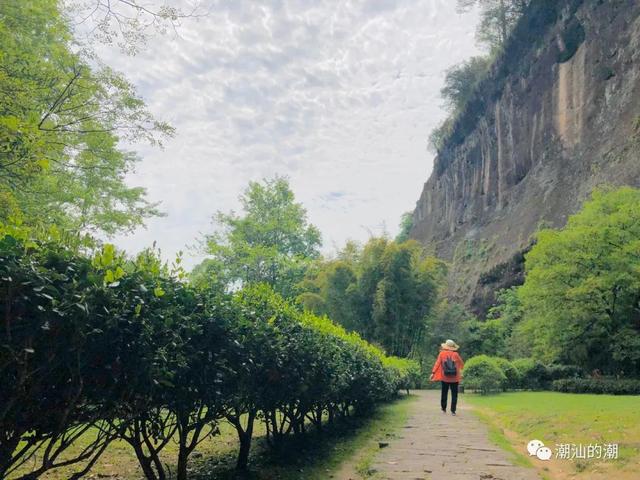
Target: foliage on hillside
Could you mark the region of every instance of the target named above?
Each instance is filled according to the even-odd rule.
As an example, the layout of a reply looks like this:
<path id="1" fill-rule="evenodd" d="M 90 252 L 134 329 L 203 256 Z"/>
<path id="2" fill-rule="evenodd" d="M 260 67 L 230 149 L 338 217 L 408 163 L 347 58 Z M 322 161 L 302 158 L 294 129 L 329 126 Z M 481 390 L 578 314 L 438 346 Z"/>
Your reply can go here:
<path id="1" fill-rule="evenodd" d="M 451 157 L 451 151 L 459 145 L 469 136 L 488 109 L 501 94 L 508 78 L 512 75 L 521 74 L 530 65 L 522 62 L 537 44 L 543 41 L 545 34 L 559 19 L 564 17 L 573 19 L 564 26 L 568 44 L 564 46 L 552 44 L 551 48 L 556 49 L 558 61 L 563 62 L 571 58 L 585 37 L 578 20 L 572 16 L 584 0 L 542 0 L 533 2 L 517 0 L 459 0 L 463 11 L 470 5 L 479 3 L 481 7 L 481 21 L 478 32 L 479 39 L 485 38 L 490 48 L 490 55 L 487 59 L 488 68 L 479 75 L 463 75 L 469 66 L 465 64 L 449 69 L 447 83 L 455 76 L 465 79 L 462 91 L 470 92 L 464 96 L 464 102 L 457 102 L 455 95 L 458 90 L 453 90 L 453 97 L 446 88 L 442 92 L 446 104 L 455 105 L 447 119 L 430 134 L 430 146 L 439 153 L 436 158 L 435 170 L 439 175 L 447 167 Z"/>
<path id="2" fill-rule="evenodd" d="M 629 187 L 596 189 L 577 214 L 571 216 L 563 229 L 544 229 L 538 233 L 536 243 L 526 255 L 524 285 L 499 292 L 498 301 L 484 320 L 477 319 L 457 305 L 441 304 L 427 320 L 425 351 L 435 351 L 441 338 L 456 338 L 463 347 L 464 355 L 471 356 L 485 354 L 513 359 L 531 358 L 538 362 L 538 370 L 550 364 L 577 366 L 585 373 L 630 377 L 638 377 L 640 373 L 640 243 L 640 190 Z M 549 378 L 539 374 L 540 386 L 549 386 Z M 552 377 L 559 371 L 554 366 Z"/>
<path id="3" fill-rule="evenodd" d="M 518 327 L 516 337 L 522 342 L 524 337 L 530 339 L 533 352 L 538 358 L 582 365 L 589 369 L 599 369 L 604 373 L 628 375 L 640 375 L 640 204 L 640 191 L 629 187 L 616 190 L 596 190 L 579 213 L 569 218 L 567 226 L 559 230 L 543 230 L 538 234 L 537 243 L 526 257 L 526 280 L 518 292 L 525 318 Z"/>

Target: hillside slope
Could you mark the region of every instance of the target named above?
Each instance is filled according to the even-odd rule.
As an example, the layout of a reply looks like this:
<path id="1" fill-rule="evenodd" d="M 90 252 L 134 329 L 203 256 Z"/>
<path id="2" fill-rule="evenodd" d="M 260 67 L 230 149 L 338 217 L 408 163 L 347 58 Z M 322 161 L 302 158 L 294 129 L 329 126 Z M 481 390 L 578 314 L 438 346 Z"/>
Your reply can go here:
<path id="1" fill-rule="evenodd" d="M 434 249 L 439 256 L 451 261 L 449 294 L 479 314 L 492 304 L 495 289 L 521 282 L 523 253 L 530 246 L 535 232 L 541 226 L 561 227 L 596 185 L 640 185 L 640 0 L 562 0 L 556 1 L 540 0 L 535 2 L 519 23 L 505 49 L 465 110 L 457 120 L 452 134 L 436 158 L 434 170 L 425 185 L 414 212 L 411 236 Z"/>

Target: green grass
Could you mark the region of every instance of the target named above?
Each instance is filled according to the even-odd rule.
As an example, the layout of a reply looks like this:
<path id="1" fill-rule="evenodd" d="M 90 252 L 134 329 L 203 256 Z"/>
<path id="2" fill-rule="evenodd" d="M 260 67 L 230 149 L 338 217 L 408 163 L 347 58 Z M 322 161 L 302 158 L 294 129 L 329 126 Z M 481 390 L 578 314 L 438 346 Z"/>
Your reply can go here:
<path id="1" fill-rule="evenodd" d="M 503 430 L 493 423 L 490 415 L 481 411 L 476 411 L 475 413 L 488 428 L 488 433 L 490 441 L 510 454 L 512 462 L 517 465 L 529 468 L 534 466 L 527 456 L 517 449 L 512 444 L 504 435 Z"/>
<path id="2" fill-rule="evenodd" d="M 513 453 L 517 462 L 529 462 L 524 442 L 535 438 L 542 441 L 553 450 L 556 444 L 563 443 L 587 444 L 592 443 L 619 443 L 619 459 L 608 461 L 607 468 L 622 469 L 636 469 L 640 460 L 640 396 L 621 396 L 559 393 L 555 392 L 515 392 L 489 396 L 467 395 L 466 400 L 476 408 L 476 412 L 482 420 L 489 424 L 491 439 L 498 445 Z M 589 478 L 589 471 L 598 463 L 595 459 L 579 462 L 571 461 L 574 471 L 579 474 L 585 472 L 581 478 Z M 514 432 L 521 443 L 514 444 L 514 436 L 505 436 L 505 431 Z"/>
<path id="3" fill-rule="evenodd" d="M 265 480 L 325 480 L 346 461 L 353 462 L 355 470 L 363 472 L 362 476 L 367 477 L 379 438 L 388 438 L 407 418 L 409 405 L 418 397 L 402 396 L 395 401 L 381 405 L 367 418 L 354 417 L 318 434 L 312 430 L 300 438 L 292 438 L 275 452 L 266 446 L 264 423 L 256 421 L 250 461 L 250 471 L 239 475 L 234 468 L 238 444 L 234 428 L 224 421 L 220 426 L 220 435 L 208 439 L 199 445 L 190 462 L 190 480 L 230 479 Z M 93 478 L 143 480 L 135 455 L 129 445 L 122 441 L 116 441 L 111 444 L 91 471 L 89 477 Z M 71 468 L 62 468 L 45 473 L 42 478 L 49 480 L 65 480 L 75 470 Z M 171 441 L 163 451 L 162 460 L 171 466 L 177 458 L 177 444 Z M 89 441 L 91 432 L 70 448 L 79 452 Z M 28 469 L 22 469 L 19 473 L 26 473 Z"/>

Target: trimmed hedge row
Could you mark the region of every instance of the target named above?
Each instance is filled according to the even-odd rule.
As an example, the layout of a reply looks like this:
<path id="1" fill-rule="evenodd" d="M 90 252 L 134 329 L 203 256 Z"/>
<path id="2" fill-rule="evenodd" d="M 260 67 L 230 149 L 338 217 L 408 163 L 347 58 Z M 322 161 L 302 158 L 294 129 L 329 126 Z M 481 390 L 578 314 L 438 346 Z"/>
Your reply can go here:
<path id="1" fill-rule="evenodd" d="M 568 365 L 546 365 L 529 358 L 517 359 L 512 361 L 502 358 L 479 355 L 469 359 L 465 365 L 464 374 L 464 383 L 466 387 L 479 391 L 484 394 L 504 390 L 518 389 L 533 390 L 552 390 L 569 393 L 592 393 L 599 394 L 632 395 L 640 394 L 640 379 L 619 379 L 610 377 L 590 378 L 583 378 L 584 372 L 580 367 Z"/>
<path id="2" fill-rule="evenodd" d="M 490 357 L 486 355 L 479 355 L 469 359 L 464 366 L 464 383 L 465 389 L 468 388 L 475 390 L 479 390 L 482 394 L 485 394 L 500 390 L 506 381 L 506 376 L 496 358 Z"/>
<path id="3" fill-rule="evenodd" d="M 533 390 L 544 390 L 552 388 L 552 382 L 560 379 L 577 378 L 583 375 L 583 370 L 576 366 L 551 364 L 547 365 L 530 358 L 516 359 L 512 361 L 498 357 L 490 357 L 486 355 L 479 355 L 469 359 L 465 365 L 464 374 L 464 382 L 466 387 L 486 393 L 494 391 L 504 391 L 516 389 Z"/>
<path id="4" fill-rule="evenodd" d="M 585 393 L 602 394 L 625 395 L 640 395 L 640 379 L 619 379 L 607 377 L 602 378 L 576 378 L 562 379 L 553 381 L 553 390 L 561 392 L 572 393 Z"/>
<path id="5" fill-rule="evenodd" d="M 286 436 L 303 434 L 310 423 L 321 429 L 323 417 L 329 420 L 371 410 L 377 402 L 389 400 L 400 389 L 411 388 L 420 371 L 414 362 L 385 356 L 383 352 L 326 319 L 299 311 L 263 285 L 249 288 L 230 296 L 196 289 L 185 282 L 182 270 L 164 265 L 153 251 L 144 252 L 134 259 L 128 259 L 109 245 L 96 249 L 85 243 L 60 240 L 59 236 L 37 241 L 15 229 L 9 231 L 0 227 L 0 344 L 0 477 L 34 478 L 69 461 L 79 467 L 71 479 L 83 477 L 111 442 L 119 438 L 132 445 L 146 479 L 166 479 L 170 473 L 159 455 L 170 441 L 178 441 L 175 478 L 186 479 L 188 457 L 202 440 L 217 433 L 219 422 L 226 419 L 236 427 L 239 440 L 238 468 L 247 466 L 254 422 L 258 419 L 266 423 L 269 444 L 275 445 Z M 81 437 L 90 444 L 82 449 L 69 449 Z M 31 471 L 20 477 L 28 462 Z"/>

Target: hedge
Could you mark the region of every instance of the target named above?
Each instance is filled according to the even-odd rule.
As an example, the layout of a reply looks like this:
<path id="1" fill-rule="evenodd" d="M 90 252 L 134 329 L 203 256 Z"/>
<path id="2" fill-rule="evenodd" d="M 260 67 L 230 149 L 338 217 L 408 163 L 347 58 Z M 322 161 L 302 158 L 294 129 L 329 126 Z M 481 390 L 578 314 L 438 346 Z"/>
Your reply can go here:
<path id="1" fill-rule="evenodd" d="M 539 361 L 529 358 L 521 358 L 512 361 L 513 366 L 518 370 L 520 381 L 517 388 L 533 390 L 542 390 L 549 387 L 549 373 L 546 366 Z"/>
<path id="2" fill-rule="evenodd" d="M 581 377 L 584 373 L 582 368 L 578 366 L 554 364 L 546 365 L 540 362 L 530 358 L 521 358 L 510 361 L 504 358 L 498 357 L 489 357 L 497 364 L 505 376 L 501 384 L 503 390 L 521 389 L 530 390 L 546 390 L 552 387 L 551 382 L 555 380 Z"/>
<path id="3" fill-rule="evenodd" d="M 168 443 L 177 440 L 176 479 L 186 479 L 188 457 L 202 440 L 218 433 L 217 424 L 225 418 L 236 427 L 240 445 L 238 468 L 246 468 L 255 419 L 266 423 L 268 442 L 274 446 L 286 436 L 303 434 L 310 423 L 321 430 L 323 417 L 332 422 L 341 417 L 370 411 L 376 404 L 392 398 L 399 389 L 411 388 L 419 373 L 416 362 L 391 357 L 333 322 L 296 309 L 265 286 L 253 286 L 231 295 L 216 294 L 187 284 L 180 269 L 165 266 L 154 251 L 146 251 L 131 260 L 108 245 L 97 247 L 88 242 L 61 239 L 58 234 L 36 240 L 19 230 L 0 227 L 0 316 L 4 321 L 0 340 L 0 477 L 16 476 L 27 462 L 33 471 L 19 478 L 34 478 L 64 463 L 78 465 L 72 480 L 84 476 L 112 441 L 119 438 L 131 444 L 146 479 L 159 480 L 168 477 L 167 466 L 159 456 Z M 71 448 L 89 430 L 96 432 L 84 449 Z"/>
<path id="4" fill-rule="evenodd" d="M 601 378 L 573 378 L 557 380 L 553 381 L 553 389 L 560 392 L 573 393 L 613 394 L 614 395 L 640 395 L 640 379 L 619 379 L 607 377 Z"/>
<path id="5" fill-rule="evenodd" d="M 573 393 L 626 394 L 640 394 L 640 379 L 618 379 L 609 377 L 593 378 L 583 378 L 584 372 L 580 366 L 553 364 L 547 365 L 530 358 L 523 358 L 510 361 L 504 358 L 479 355 L 468 360 L 465 366 L 464 377 L 465 386 L 486 393 L 500 389 L 505 390 L 515 389 L 542 390 L 552 389 L 557 391 Z M 496 374 L 495 368 L 499 369 L 502 375 Z"/>
<path id="6" fill-rule="evenodd" d="M 504 391 L 515 388 L 519 385 L 521 381 L 521 377 L 520 372 L 510 361 L 504 358 L 498 357 L 492 357 L 505 375 L 505 379 L 502 383 L 502 388 Z"/>
<path id="7" fill-rule="evenodd" d="M 479 355 L 469 359 L 465 364 L 464 369 L 464 382 L 465 388 L 480 390 L 483 395 L 491 392 L 499 391 L 506 381 L 506 377 L 495 358 L 490 357 L 486 355 Z"/>

